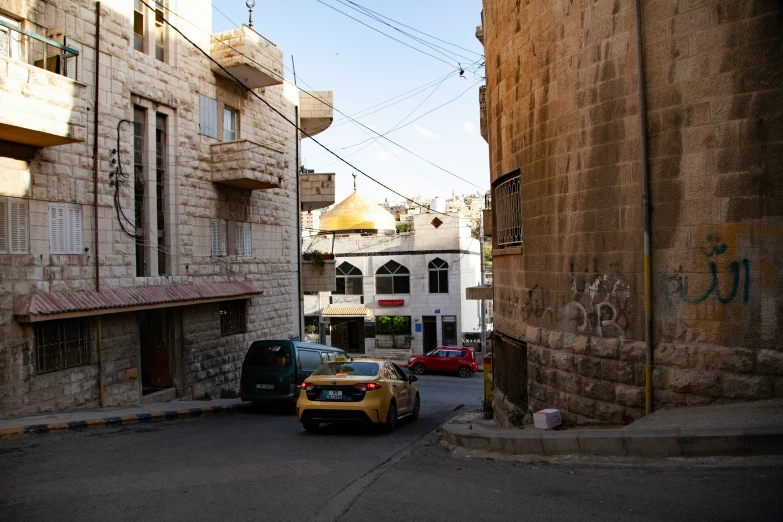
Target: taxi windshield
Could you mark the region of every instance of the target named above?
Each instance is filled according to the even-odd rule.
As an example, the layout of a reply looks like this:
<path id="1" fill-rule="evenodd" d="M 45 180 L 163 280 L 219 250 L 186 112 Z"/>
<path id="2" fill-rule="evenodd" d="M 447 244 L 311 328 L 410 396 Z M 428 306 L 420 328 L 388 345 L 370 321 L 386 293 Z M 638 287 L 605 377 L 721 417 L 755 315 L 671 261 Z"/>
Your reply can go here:
<path id="1" fill-rule="evenodd" d="M 334 362 L 324 364 L 313 373 L 314 376 L 321 375 L 329 375 L 346 374 L 349 376 L 374 377 L 378 375 L 379 369 L 379 364 L 372 362 L 358 362 Z"/>

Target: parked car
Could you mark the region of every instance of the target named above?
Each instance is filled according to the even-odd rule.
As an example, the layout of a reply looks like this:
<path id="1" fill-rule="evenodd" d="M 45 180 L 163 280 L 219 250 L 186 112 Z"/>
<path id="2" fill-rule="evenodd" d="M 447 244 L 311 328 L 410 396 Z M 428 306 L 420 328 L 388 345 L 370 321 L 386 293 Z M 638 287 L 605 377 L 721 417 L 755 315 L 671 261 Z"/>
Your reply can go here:
<path id="1" fill-rule="evenodd" d="M 408 360 L 407 367 L 417 375 L 421 375 L 427 372 L 455 372 L 461 377 L 465 378 L 469 377 L 478 370 L 478 366 L 473 349 L 465 347 L 460 347 L 440 346 L 435 350 L 423 355 L 414 355 Z"/>
<path id="2" fill-rule="evenodd" d="M 301 383 L 325 362 L 333 361 L 336 356 L 345 356 L 345 352 L 340 349 L 318 344 L 287 340 L 259 340 L 251 343 L 242 367 L 240 389 L 241 400 L 251 401 L 255 404 L 274 402 L 284 402 L 295 403 L 299 396 L 299 390 Z"/>
<path id="3" fill-rule="evenodd" d="M 345 422 L 378 425 L 386 432 L 394 431 L 398 420 L 407 417 L 417 420 L 420 409 L 420 397 L 417 388 L 412 384 L 417 378 L 413 375 L 408 376 L 395 364 L 387 361 L 371 359 L 361 359 L 349 361 L 344 357 L 337 357 L 334 362 L 324 364 L 303 382 L 296 407 L 297 415 L 305 430 L 316 433 L 321 423 Z"/>

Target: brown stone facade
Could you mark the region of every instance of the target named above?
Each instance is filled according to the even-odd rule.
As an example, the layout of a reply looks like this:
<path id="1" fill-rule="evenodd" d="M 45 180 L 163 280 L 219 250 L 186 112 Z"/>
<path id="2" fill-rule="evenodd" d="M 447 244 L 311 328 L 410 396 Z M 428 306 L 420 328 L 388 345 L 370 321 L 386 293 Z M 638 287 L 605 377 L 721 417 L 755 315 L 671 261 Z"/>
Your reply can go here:
<path id="1" fill-rule="evenodd" d="M 483 0 L 491 182 L 519 170 L 523 244 L 493 249 L 495 331 L 527 344 L 528 403 L 517 399 L 520 408 L 560 407 L 566 420 L 624 424 L 644 415 L 645 360 L 642 183 L 635 1 L 623 0 L 554 2 L 543 0 Z M 643 0 L 641 14 L 652 215 L 653 393 L 655 408 L 783 397 L 783 94 L 783 14 L 778 1 Z M 493 221 L 497 229 L 499 211 L 493 195 Z"/>

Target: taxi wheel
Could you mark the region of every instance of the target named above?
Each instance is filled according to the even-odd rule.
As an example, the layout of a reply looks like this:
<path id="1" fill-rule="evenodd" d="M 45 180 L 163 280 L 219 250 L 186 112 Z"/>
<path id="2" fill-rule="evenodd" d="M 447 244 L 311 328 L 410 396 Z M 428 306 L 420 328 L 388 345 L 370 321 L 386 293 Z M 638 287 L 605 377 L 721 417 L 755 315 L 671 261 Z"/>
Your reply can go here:
<path id="1" fill-rule="evenodd" d="M 389 409 L 387 415 L 387 421 L 383 424 L 382 429 L 385 433 L 391 433 L 395 429 L 397 421 L 397 410 L 396 405 L 393 400 L 390 404 Z"/>
<path id="2" fill-rule="evenodd" d="M 469 367 L 464 366 L 460 368 L 458 373 L 460 377 L 465 378 L 466 378 L 470 377 L 472 373 Z"/>
<path id="3" fill-rule="evenodd" d="M 414 365 L 412 369 L 415 374 L 418 375 L 422 375 L 425 373 L 426 369 L 424 365 L 420 363 Z"/>
<path id="4" fill-rule="evenodd" d="M 313 421 L 303 421 L 303 426 L 306 431 L 310 433 L 314 433 L 318 431 L 320 424 L 319 422 Z"/>
<path id="5" fill-rule="evenodd" d="M 414 407 L 411 414 L 411 419 L 414 420 L 418 419 L 420 410 L 420 398 L 418 393 L 417 392 L 415 399 Z"/>

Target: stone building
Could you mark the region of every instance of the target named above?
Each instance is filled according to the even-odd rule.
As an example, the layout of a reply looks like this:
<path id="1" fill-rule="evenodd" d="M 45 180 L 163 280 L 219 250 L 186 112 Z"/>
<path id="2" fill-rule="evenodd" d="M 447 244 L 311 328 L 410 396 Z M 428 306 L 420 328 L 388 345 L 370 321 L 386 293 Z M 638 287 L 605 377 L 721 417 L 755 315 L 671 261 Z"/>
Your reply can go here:
<path id="1" fill-rule="evenodd" d="M 331 99 L 331 93 L 312 93 L 303 107 L 297 89 L 283 81 L 282 51 L 248 26 L 212 35 L 210 0 L 103 0 L 7 0 L 0 5 L 0 417 L 86 406 L 132 404 L 184 396 L 219 395 L 222 388 L 236 389 L 245 349 L 253 339 L 300 336 L 301 305 L 296 292 L 300 254 L 298 214 L 306 202 L 318 197 L 302 187 L 299 206 L 297 195 L 299 135 L 289 121 L 296 121 L 311 135 L 328 127 L 331 112 L 317 100 Z M 229 76 L 235 75 L 265 101 L 259 100 Z M 179 28 L 194 44 L 188 42 L 174 30 Z"/>
<path id="2" fill-rule="evenodd" d="M 486 85 L 481 134 L 488 134 L 492 193 L 491 219 L 485 220 L 493 242 L 494 301 L 495 405 L 502 423 L 509 408 L 560 407 L 566 420 L 622 424 L 644 416 L 649 398 L 651 409 L 783 397 L 783 216 L 783 12 L 780 1 L 642 0 L 638 32 L 636 2 L 612 0 L 566 2 L 483 0 L 482 26 L 476 31 L 486 50 Z M 645 275 L 643 194 L 645 167 L 649 167 L 651 226 L 650 277 Z M 645 284 L 650 295 L 650 336 L 646 335 Z"/>
<path id="3" fill-rule="evenodd" d="M 405 232 L 397 232 L 395 218 L 386 210 L 355 192 L 321 217 L 320 235 L 314 238 L 305 238 L 304 252 L 320 251 L 328 257 L 319 267 L 310 260 L 303 267 L 303 285 L 306 329 L 312 340 L 342 348 L 351 353 L 363 353 L 386 357 L 405 358 L 414 352 L 430 351 L 439 345 L 461 345 L 464 332 L 477 332 L 480 312 L 477 304 L 465 299 L 465 289 L 480 281 L 480 262 L 478 241 L 472 238 L 469 224 L 462 216 L 427 213 L 410 215 L 412 228 Z"/>

